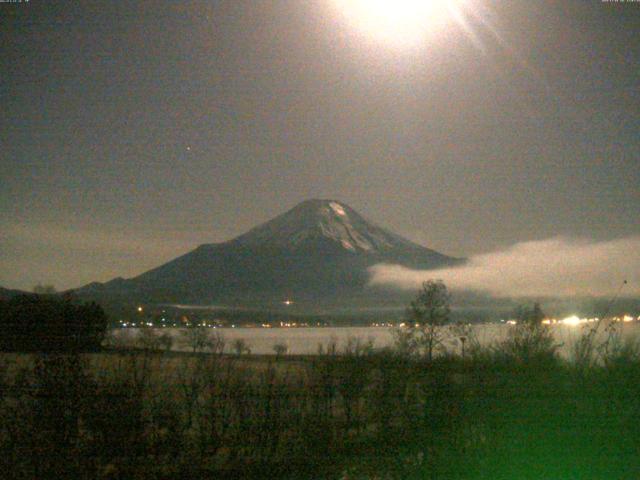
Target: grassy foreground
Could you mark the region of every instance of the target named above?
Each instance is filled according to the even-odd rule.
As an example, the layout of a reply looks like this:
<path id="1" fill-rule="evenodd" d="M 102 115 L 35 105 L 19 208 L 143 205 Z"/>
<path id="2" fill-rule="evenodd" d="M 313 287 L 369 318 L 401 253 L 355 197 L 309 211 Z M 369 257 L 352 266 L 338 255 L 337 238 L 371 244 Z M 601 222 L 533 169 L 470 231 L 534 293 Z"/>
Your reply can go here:
<path id="1" fill-rule="evenodd" d="M 489 349 L 472 348 L 464 358 L 445 354 L 428 361 L 418 356 L 358 347 L 311 357 L 263 357 L 176 353 L 146 350 L 74 355 L 34 355 L 4 354 L 0 356 L 0 468 L 3 478 L 142 478 L 237 478 L 542 479 L 632 479 L 640 472 L 640 354 L 632 344 L 609 349 L 595 362 L 591 351 L 581 351 L 575 362 L 562 362 L 555 354 L 552 346 L 533 338 L 513 336 L 510 341 Z"/>

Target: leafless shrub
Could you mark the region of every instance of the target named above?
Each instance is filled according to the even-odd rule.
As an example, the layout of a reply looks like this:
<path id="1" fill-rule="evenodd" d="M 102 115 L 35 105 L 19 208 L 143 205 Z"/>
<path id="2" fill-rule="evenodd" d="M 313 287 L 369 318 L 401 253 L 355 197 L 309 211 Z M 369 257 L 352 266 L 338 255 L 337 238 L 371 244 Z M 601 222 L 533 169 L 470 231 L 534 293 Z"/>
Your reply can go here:
<path id="1" fill-rule="evenodd" d="M 279 342 L 275 344 L 272 347 L 276 355 L 276 358 L 279 358 L 287 354 L 289 348 L 287 344 L 283 342 Z"/>
<path id="2" fill-rule="evenodd" d="M 201 353 L 207 350 L 214 349 L 218 350 L 220 347 L 220 342 L 222 342 L 222 348 L 224 348 L 224 341 L 220 335 L 213 337 L 208 329 L 204 327 L 193 326 L 185 328 L 180 331 L 181 335 L 181 341 L 182 345 L 192 350 L 192 353 Z"/>
<path id="3" fill-rule="evenodd" d="M 460 354 L 463 359 L 468 355 L 472 356 L 480 350 L 480 344 L 478 338 L 472 325 L 464 322 L 457 322 L 449 326 L 449 333 L 455 346 L 459 345 L 460 349 Z"/>
<path id="4" fill-rule="evenodd" d="M 235 340 L 234 340 L 232 344 L 233 351 L 235 352 L 237 356 L 240 356 L 246 353 L 246 354 L 250 354 L 251 350 L 248 344 L 245 339 L 239 338 Z"/>
<path id="5" fill-rule="evenodd" d="M 508 333 L 507 339 L 497 344 L 497 351 L 506 356 L 509 360 L 521 365 L 536 365 L 542 362 L 548 362 L 557 360 L 557 351 L 559 347 L 555 342 L 550 328 L 542 323 L 544 316 L 540 307 L 537 303 L 532 307 L 520 306 L 516 312 L 517 324 L 511 327 Z"/>
<path id="6" fill-rule="evenodd" d="M 374 350 L 374 339 L 369 337 L 366 341 L 360 337 L 349 336 L 343 350 L 343 354 L 347 356 L 353 356 L 358 357 L 372 354 Z"/>

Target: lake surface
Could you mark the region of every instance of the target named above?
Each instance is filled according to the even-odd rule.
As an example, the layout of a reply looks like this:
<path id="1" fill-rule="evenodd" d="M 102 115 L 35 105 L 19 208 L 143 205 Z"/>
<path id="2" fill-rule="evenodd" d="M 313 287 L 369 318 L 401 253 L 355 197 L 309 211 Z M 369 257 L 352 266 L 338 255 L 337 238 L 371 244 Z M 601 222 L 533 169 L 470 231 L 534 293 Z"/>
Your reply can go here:
<path id="1" fill-rule="evenodd" d="M 356 339 L 362 342 L 372 341 L 375 349 L 393 345 L 393 336 L 390 327 L 327 327 L 313 328 L 227 328 L 207 329 L 212 335 L 220 334 L 226 342 L 225 352 L 233 352 L 233 340 L 244 339 L 253 354 L 274 354 L 274 344 L 282 343 L 287 344 L 289 354 L 317 354 L 320 343 L 325 347 L 331 343 L 336 343 L 338 351 L 342 351 L 350 339 Z M 561 355 L 568 358 L 577 339 L 591 328 L 592 324 L 584 325 L 554 325 L 550 327 L 558 344 Z M 482 324 L 471 327 L 474 335 L 482 346 L 489 346 L 506 338 L 510 329 L 515 326 L 504 324 Z M 169 333 L 174 339 L 172 350 L 187 351 L 191 349 L 183 342 L 182 328 L 155 328 L 154 331 L 160 334 Z M 640 339 L 640 322 L 620 323 L 621 335 L 623 339 Z M 135 328 L 115 329 L 114 335 L 126 344 L 133 344 L 140 330 Z M 452 334 L 447 334 L 447 347 L 449 351 L 460 352 L 460 344 Z M 602 324 L 598 337 L 601 341 L 605 337 Z"/>

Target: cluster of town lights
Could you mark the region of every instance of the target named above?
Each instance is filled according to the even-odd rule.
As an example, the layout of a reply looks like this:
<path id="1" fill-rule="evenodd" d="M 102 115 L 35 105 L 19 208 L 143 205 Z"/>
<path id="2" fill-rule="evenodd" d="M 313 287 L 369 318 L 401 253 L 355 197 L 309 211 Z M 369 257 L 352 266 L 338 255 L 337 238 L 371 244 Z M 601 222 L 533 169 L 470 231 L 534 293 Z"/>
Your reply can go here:
<path id="1" fill-rule="evenodd" d="M 187 321 L 177 322 L 173 322 L 168 325 L 165 323 L 165 319 L 162 319 L 162 324 L 158 325 L 148 321 L 132 322 L 122 320 L 118 322 L 121 328 L 139 328 L 146 327 L 165 328 L 170 327 L 174 328 L 189 327 L 194 326 L 204 328 L 222 328 L 225 326 L 209 323 L 205 321 L 193 324 Z M 249 324 L 240 326 L 246 328 L 273 328 L 274 326 L 278 326 L 282 328 L 291 328 L 310 327 L 310 326 L 319 327 L 326 326 L 320 322 L 311 325 L 306 322 L 286 322 L 280 321 L 275 325 L 268 323 L 263 323 L 259 325 Z M 230 324 L 228 328 L 236 328 L 236 324 Z"/>
<path id="2" fill-rule="evenodd" d="M 160 325 L 146 320 L 141 320 L 136 322 L 121 320 L 119 323 L 120 327 L 158 327 L 162 328 L 171 327 L 188 327 L 193 326 L 209 328 L 218 328 L 226 326 L 215 321 L 211 321 L 203 320 L 198 323 L 191 323 L 188 317 L 183 316 L 178 320 L 168 320 L 163 317 Z M 547 325 L 564 325 L 575 326 L 585 324 L 596 323 L 600 321 L 600 317 L 581 318 L 576 315 L 572 315 L 561 319 L 553 318 L 546 318 L 542 320 L 542 324 Z M 290 328 L 316 326 L 327 326 L 319 322 L 314 325 L 305 322 L 280 321 L 275 324 L 267 323 L 246 325 L 246 327 L 252 327 L 271 328 L 277 326 L 284 328 Z M 640 322 L 640 316 L 635 317 L 627 314 L 620 316 L 615 316 L 611 318 L 612 322 L 628 323 L 636 321 Z M 397 324 L 393 322 L 375 322 L 370 324 L 371 327 L 392 327 Z M 511 325 L 516 325 L 518 321 L 513 319 L 499 321 Z M 285 299 L 282 303 L 288 307 L 294 303 L 291 299 Z M 139 314 L 144 312 L 143 306 L 137 306 L 136 310 Z M 405 321 L 398 324 L 400 328 L 409 326 Z M 231 324 L 229 328 L 236 328 L 236 324 Z M 420 323 L 416 323 L 414 327 L 420 327 Z"/>
<path id="3" fill-rule="evenodd" d="M 549 318 L 543 320 L 542 323 L 546 325 L 560 324 L 565 325 L 569 325 L 573 326 L 578 325 L 598 322 L 600 320 L 598 317 L 588 318 L 580 318 L 575 315 L 561 319 Z M 611 321 L 616 322 L 620 322 L 627 323 L 635 321 L 635 320 L 640 321 L 640 315 L 636 318 L 629 315 L 619 316 L 611 318 Z"/>

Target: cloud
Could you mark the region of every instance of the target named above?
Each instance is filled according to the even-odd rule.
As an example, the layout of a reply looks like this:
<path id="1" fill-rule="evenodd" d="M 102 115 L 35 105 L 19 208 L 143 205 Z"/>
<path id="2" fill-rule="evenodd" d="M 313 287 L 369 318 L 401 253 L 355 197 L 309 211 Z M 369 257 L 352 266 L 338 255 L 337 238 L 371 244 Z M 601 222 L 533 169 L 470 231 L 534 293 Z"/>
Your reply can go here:
<path id="1" fill-rule="evenodd" d="M 570 239 L 561 237 L 544 240 L 519 243 L 500 251 L 472 256 L 466 264 L 458 267 L 423 271 L 406 268 L 398 265 L 380 264 L 372 267 L 370 284 L 415 290 L 426 279 L 442 279 L 451 289 L 483 291 L 497 297 L 540 296 L 576 296 L 591 295 L 596 296 L 611 295 L 618 291 L 624 279 L 628 281 L 623 290 L 623 295 L 640 295 L 640 235 L 616 240 L 597 242 L 581 239 Z"/>

